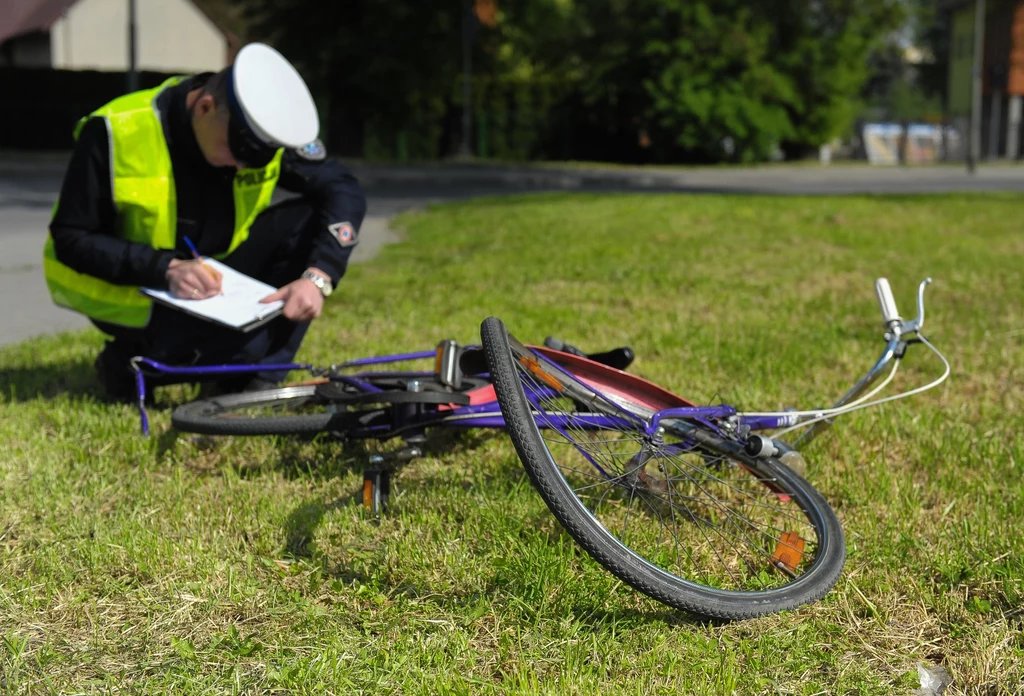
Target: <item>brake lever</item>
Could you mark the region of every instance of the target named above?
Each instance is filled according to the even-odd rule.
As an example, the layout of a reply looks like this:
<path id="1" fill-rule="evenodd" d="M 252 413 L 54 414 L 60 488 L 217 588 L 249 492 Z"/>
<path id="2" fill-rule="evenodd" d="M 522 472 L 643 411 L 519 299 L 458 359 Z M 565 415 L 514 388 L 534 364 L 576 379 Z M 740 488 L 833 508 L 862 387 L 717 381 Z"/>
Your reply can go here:
<path id="1" fill-rule="evenodd" d="M 924 293 L 927 286 L 932 282 L 932 278 L 928 277 L 921 282 L 918 289 L 917 303 L 918 307 L 918 315 L 912 320 L 903 323 L 901 327 L 901 335 L 918 332 L 923 327 L 925 315 L 924 304 Z"/>

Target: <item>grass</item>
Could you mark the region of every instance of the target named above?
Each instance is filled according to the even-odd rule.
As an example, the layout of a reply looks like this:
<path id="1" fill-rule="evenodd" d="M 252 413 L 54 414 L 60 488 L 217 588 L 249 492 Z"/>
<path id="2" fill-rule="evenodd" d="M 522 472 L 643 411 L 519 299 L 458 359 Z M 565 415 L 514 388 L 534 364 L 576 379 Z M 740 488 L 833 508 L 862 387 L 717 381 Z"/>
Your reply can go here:
<path id="1" fill-rule="evenodd" d="M 476 342 L 481 319 L 499 315 L 520 338 L 537 341 L 553 333 L 590 349 L 631 344 L 639 357 L 633 370 L 702 403 L 724 401 L 746 407 L 819 406 L 835 398 L 867 368 L 882 346 L 871 281 L 887 275 L 905 312 L 911 311 L 916 281 L 931 274 L 926 334 L 951 357 L 954 374 L 945 386 L 926 395 L 852 415 L 808 449 L 809 478 L 834 505 L 847 531 L 849 560 L 840 584 L 821 602 L 783 615 L 729 625 L 674 612 L 624 587 L 573 546 L 533 491 L 504 435 L 477 432 L 446 438 L 399 475 L 392 513 L 376 526 L 355 502 L 366 452 L 323 439 L 196 440 L 169 430 L 170 409 L 191 394 L 183 388 L 160 389 L 152 439 L 141 438 L 133 408 L 102 403 L 90 367 L 101 336 L 88 332 L 43 338 L 0 349 L 0 692 L 16 694 L 61 693 L 342 693 L 908 694 L 918 686 L 917 663 L 942 664 L 954 678 L 948 694 L 1019 694 L 1024 676 L 1024 540 L 1018 526 L 1024 515 L 1024 281 L 1019 196 L 809 198 L 547 195 L 453 204 L 405 219 L 406 240 L 350 272 L 305 341 L 300 358 L 324 365 L 353 356 L 428 348 L 444 337 Z M 915 350 L 897 382 L 918 385 L 940 372 L 925 350 Z"/>

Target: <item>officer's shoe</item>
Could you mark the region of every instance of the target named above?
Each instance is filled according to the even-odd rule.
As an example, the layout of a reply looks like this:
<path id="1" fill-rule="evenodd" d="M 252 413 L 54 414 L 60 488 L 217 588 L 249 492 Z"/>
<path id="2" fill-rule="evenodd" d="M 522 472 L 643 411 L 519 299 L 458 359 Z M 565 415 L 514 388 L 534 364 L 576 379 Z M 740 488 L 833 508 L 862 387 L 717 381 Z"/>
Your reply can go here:
<path id="1" fill-rule="evenodd" d="M 94 366 L 105 397 L 110 401 L 122 403 L 134 403 L 137 399 L 135 374 L 130 365 L 130 357 L 114 346 L 113 342 L 108 342 L 94 362 Z M 147 401 L 152 403 L 152 395 L 147 393 Z"/>

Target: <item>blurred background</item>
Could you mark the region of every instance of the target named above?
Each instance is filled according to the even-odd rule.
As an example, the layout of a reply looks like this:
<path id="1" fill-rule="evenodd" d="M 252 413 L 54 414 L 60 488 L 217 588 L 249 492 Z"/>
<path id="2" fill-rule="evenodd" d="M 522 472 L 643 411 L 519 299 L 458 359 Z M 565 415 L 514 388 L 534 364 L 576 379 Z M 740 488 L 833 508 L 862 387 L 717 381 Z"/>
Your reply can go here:
<path id="1" fill-rule="evenodd" d="M 332 154 L 374 162 L 416 162 L 455 159 L 503 161 L 586 161 L 643 164 L 753 163 L 784 160 L 863 160 L 878 164 L 917 164 L 964 160 L 971 155 L 972 126 L 977 160 L 1017 160 L 1021 153 L 1021 99 L 1024 94 L 1024 0 L 336 0 L 1 0 L 0 5 L 0 150 L 69 150 L 75 121 L 126 90 L 154 86 L 170 75 L 221 69 L 247 41 L 268 41 L 293 61 L 307 79 L 321 111 L 323 136 Z"/>

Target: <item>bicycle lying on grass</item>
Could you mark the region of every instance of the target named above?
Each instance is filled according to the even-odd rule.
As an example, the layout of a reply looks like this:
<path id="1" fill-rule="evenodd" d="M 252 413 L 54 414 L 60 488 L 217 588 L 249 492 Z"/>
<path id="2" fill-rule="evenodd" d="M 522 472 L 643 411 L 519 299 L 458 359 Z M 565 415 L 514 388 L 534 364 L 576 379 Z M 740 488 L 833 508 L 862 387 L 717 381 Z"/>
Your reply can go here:
<path id="1" fill-rule="evenodd" d="M 461 346 L 453 340 L 442 341 L 435 350 L 362 358 L 324 368 L 306 364 L 173 367 L 141 357 L 133 359 L 143 434 L 150 432 L 146 407 L 146 373 L 201 380 L 268 370 L 308 371 L 314 379 L 301 384 L 266 390 L 229 394 L 188 402 L 174 410 L 171 424 L 179 431 L 210 435 L 237 436 L 333 434 L 344 440 L 401 441 L 402 447 L 370 457 L 370 466 L 364 473 L 363 504 L 372 515 L 379 515 L 387 505 L 392 468 L 422 455 L 428 429 L 443 428 L 504 428 L 504 421 L 490 381 L 483 351 L 479 346 Z M 585 360 L 617 370 L 628 367 L 634 357 L 632 349 L 625 347 L 585 356 Z M 549 337 L 550 348 L 540 349 L 555 358 L 584 356 L 580 350 Z M 409 370 L 408 363 L 433 360 L 434 370 Z"/>
<path id="2" fill-rule="evenodd" d="M 842 414 L 919 393 L 942 383 L 951 371 L 947 360 L 922 334 L 926 280 L 918 288 L 918 317 L 906 322 L 899 315 L 886 279 L 878 279 L 876 288 L 885 324 L 887 346 L 873 367 L 831 408 L 806 411 L 742 412 L 728 405 L 702 407 L 621 369 L 633 359 L 626 348 L 591 357 L 548 347 L 525 346 L 508 333 L 501 321 L 491 316 L 481 324 L 483 351 L 445 342 L 436 351 L 358 360 L 320 371 L 321 383 L 201 400 L 178 407 L 171 420 L 178 430 L 211 434 L 250 434 L 334 432 L 355 439 L 402 439 L 402 448 L 375 460 L 364 482 L 364 504 L 376 513 L 383 506 L 389 467 L 420 455 L 425 430 L 438 427 L 506 427 L 523 464 L 548 507 L 573 538 L 601 565 L 635 589 L 670 606 L 719 619 L 752 618 L 817 601 L 837 582 L 845 560 L 844 535 L 836 515 L 822 496 L 800 475 L 803 459 L 794 446 L 809 442 Z M 893 396 L 871 400 L 891 382 L 909 346 L 920 343 L 931 349 L 946 367 L 942 376 L 927 385 Z M 384 364 L 434 357 L 433 372 L 376 370 Z M 805 433 L 790 446 L 781 436 L 806 427 Z M 345 369 L 369 367 L 374 371 L 345 375 Z"/>

